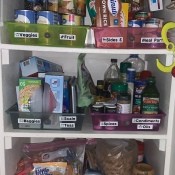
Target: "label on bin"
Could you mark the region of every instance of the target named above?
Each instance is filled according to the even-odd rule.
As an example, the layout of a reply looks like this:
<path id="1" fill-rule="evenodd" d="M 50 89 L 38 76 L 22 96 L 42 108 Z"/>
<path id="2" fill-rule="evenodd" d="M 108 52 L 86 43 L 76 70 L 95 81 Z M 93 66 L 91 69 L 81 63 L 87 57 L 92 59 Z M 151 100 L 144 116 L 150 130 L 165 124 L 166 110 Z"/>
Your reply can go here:
<path id="1" fill-rule="evenodd" d="M 118 121 L 101 121 L 100 124 L 100 126 L 118 126 Z"/>
<path id="2" fill-rule="evenodd" d="M 153 118 L 149 119 L 151 118 L 147 119 L 149 118 L 133 118 L 132 121 L 132 123 L 160 123 L 161 121 L 161 119 L 157 119 Z"/>
<path id="3" fill-rule="evenodd" d="M 62 121 L 77 121 L 77 117 L 75 116 L 59 116 L 61 122 Z"/>
<path id="4" fill-rule="evenodd" d="M 60 123 L 60 128 L 75 128 L 75 123 Z"/>
<path id="5" fill-rule="evenodd" d="M 102 43 L 123 43 L 123 37 L 102 37 Z"/>
<path id="6" fill-rule="evenodd" d="M 137 127 L 138 131 L 139 129 L 142 130 L 140 129 L 148 130 L 152 130 L 153 129 L 153 125 L 141 124 L 142 125 L 138 124 Z"/>
<path id="7" fill-rule="evenodd" d="M 41 119 L 30 119 L 22 118 L 18 118 L 19 129 L 20 128 L 27 128 L 40 129 L 41 127 Z"/>
<path id="8" fill-rule="evenodd" d="M 66 34 L 59 34 L 60 38 L 60 40 L 71 40 L 75 41 L 76 39 L 76 35 Z"/>
<path id="9" fill-rule="evenodd" d="M 39 33 L 35 32 L 14 32 L 14 38 L 39 38 Z"/>
<path id="10" fill-rule="evenodd" d="M 163 43 L 163 41 L 161 37 L 142 37 L 141 39 L 141 43 Z"/>

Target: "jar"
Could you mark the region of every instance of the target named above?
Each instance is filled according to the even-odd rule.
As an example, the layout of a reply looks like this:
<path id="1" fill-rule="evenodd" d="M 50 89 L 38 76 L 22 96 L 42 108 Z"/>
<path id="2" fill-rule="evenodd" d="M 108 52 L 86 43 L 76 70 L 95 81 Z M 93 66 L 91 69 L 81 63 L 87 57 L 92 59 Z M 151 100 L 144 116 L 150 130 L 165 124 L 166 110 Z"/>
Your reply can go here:
<path id="1" fill-rule="evenodd" d="M 131 95 L 128 93 L 120 93 L 119 97 L 118 95 L 117 108 L 117 113 L 126 114 L 132 113 L 131 112 Z"/>
<path id="2" fill-rule="evenodd" d="M 139 163 L 134 166 L 132 175 L 155 175 L 153 167 L 151 165 L 144 163 Z"/>
<path id="3" fill-rule="evenodd" d="M 128 84 L 123 82 L 115 82 L 117 83 L 112 83 L 111 88 L 111 97 L 113 102 L 116 103 L 117 103 L 117 98 L 120 94 L 121 93 L 127 93 L 128 89 Z"/>
<path id="4" fill-rule="evenodd" d="M 92 112 L 95 113 L 104 113 L 104 105 L 102 104 L 94 104 L 92 107 Z"/>
<path id="5" fill-rule="evenodd" d="M 116 105 L 112 104 L 114 105 L 110 104 L 112 105 L 105 105 L 105 110 L 104 108 L 105 113 L 116 113 Z"/>

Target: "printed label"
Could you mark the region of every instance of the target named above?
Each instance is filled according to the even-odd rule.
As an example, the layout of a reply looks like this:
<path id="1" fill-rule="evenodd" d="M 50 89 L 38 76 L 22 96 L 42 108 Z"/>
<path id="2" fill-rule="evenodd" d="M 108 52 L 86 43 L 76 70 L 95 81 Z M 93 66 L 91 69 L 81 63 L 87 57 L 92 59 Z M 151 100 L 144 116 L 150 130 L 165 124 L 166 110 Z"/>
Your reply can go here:
<path id="1" fill-rule="evenodd" d="M 20 129 L 24 129 L 28 128 L 33 129 L 40 129 L 41 127 L 41 119 L 32 119 L 18 118 L 18 122 L 19 126 Z"/>
<path id="2" fill-rule="evenodd" d="M 123 37 L 102 37 L 102 43 L 123 43 Z"/>
<path id="3" fill-rule="evenodd" d="M 141 43 L 163 43 L 163 41 L 161 37 L 153 37 L 155 38 L 151 37 L 142 37 L 141 39 Z"/>
<path id="4" fill-rule="evenodd" d="M 153 119 L 139 118 L 133 118 L 132 121 L 132 123 L 160 123 L 161 119 L 157 119 L 151 118 Z"/>
<path id="5" fill-rule="evenodd" d="M 77 121 L 77 117 L 75 116 L 60 116 L 59 119 L 60 117 L 60 121 Z"/>
<path id="6" fill-rule="evenodd" d="M 100 126 L 118 126 L 118 121 L 101 121 L 100 124 Z"/>
<path id="7" fill-rule="evenodd" d="M 116 16 L 118 14 L 119 10 L 119 1 L 113 0 L 108 0 L 108 6 L 109 12 L 113 15 L 111 16 Z"/>
<path id="8" fill-rule="evenodd" d="M 25 123 L 30 124 L 41 124 L 41 119 L 30 119 L 22 118 L 18 118 L 18 123 L 21 124 L 19 123 L 24 123 L 27 124 Z"/>
<path id="9" fill-rule="evenodd" d="M 75 128 L 75 123 L 60 123 L 60 128 Z"/>
<path id="10" fill-rule="evenodd" d="M 39 33 L 35 32 L 14 32 L 14 38 L 39 38 Z"/>
<path id="11" fill-rule="evenodd" d="M 145 124 L 139 125 L 138 123 L 137 128 L 139 130 L 143 129 L 146 130 L 152 130 L 153 129 L 153 125 L 143 125 Z"/>
<path id="12" fill-rule="evenodd" d="M 75 41 L 76 39 L 76 35 L 64 34 L 59 34 L 60 38 L 60 40 L 70 40 Z"/>

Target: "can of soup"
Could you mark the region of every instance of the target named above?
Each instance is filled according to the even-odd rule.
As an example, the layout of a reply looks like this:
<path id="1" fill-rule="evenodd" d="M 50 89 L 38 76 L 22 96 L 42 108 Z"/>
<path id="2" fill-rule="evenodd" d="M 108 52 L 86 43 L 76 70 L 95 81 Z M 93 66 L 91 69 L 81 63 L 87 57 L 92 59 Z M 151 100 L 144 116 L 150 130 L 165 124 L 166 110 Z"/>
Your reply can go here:
<path id="1" fill-rule="evenodd" d="M 48 0 L 48 6 L 47 6 L 49 11 L 53 11 L 58 12 L 58 6 L 59 0 Z"/>
<path id="2" fill-rule="evenodd" d="M 37 13 L 37 24 L 48 24 L 52 25 L 55 24 L 59 24 L 63 23 L 60 21 L 62 21 L 61 16 L 60 14 L 50 11 L 40 11 L 38 12 Z"/>
<path id="3" fill-rule="evenodd" d="M 63 15 L 62 16 L 62 24 L 65 25 L 84 25 L 84 17 L 72 14 L 65 14 Z"/>
<path id="4" fill-rule="evenodd" d="M 31 10 L 15 10 L 15 15 L 14 19 L 15 17 L 15 22 L 28 23 L 36 23 L 36 15 L 35 11 Z"/>
<path id="5" fill-rule="evenodd" d="M 128 23 L 128 27 L 143 27 L 144 25 L 144 21 L 142 20 L 130 20 Z"/>

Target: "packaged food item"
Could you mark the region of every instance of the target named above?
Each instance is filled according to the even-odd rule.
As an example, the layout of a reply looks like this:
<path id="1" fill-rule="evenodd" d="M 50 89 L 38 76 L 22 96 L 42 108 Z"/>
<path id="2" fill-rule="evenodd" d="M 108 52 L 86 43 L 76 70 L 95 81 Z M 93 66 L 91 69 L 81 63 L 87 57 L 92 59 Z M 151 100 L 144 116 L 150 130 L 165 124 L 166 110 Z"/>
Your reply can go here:
<path id="1" fill-rule="evenodd" d="M 131 175 L 133 166 L 134 166 L 137 161 L 137 145 L 135 140 L 130 140 L 118 139 L 98 139 L 97 142 L 96 150 L 96 154 L 97 164 L 100 169 L 102 172 L 102 174 L 111 175 L 117 174 L 122 175 Z"/>
<path id="2" fill-rule="evenodd" d="M 139 175 L 137 174 L 142 175 L 142 174 L 145 175 L 143 174 L 151 175 L 155 175 L 155 172 L 152 166 L 148 164 L 144 163 L 139 163 L 134 166 L 132 175 Z"/>
<path id="3" fill-rule="evenodd" d="M 91 18 L 92 25 L 97 27 L 114 26 L 123 27 L 127 27 L 128 23 L 128 15 L 129 3 L 122 3 L 121 0 L 112 1 L 102 0 L 104 1 L 91 0 L 87 0 L 87 6 L 89 14 Z"/>
<path id="4" fill-rule="evenodd" d="M 78 83 L 77 81 L 78 89 L 78 107 L 88 107 L 89 105 L 94 103 L 94 101 L 96 93 L 96 88 L 90 73 L 86 66 L 85 65 L 85 59 L 84 61 L 85 54 L 80 54 L 78 57 L 78 64 L 77 69 L 78 67 L 77 75 L 78 73 L 77 77 Z"/>
<path id="5" fill-rule="evenodd" d="M 43 84 L 42 79 L 36 78 L 19 78 L 19 92 L 18 105 L 19 111 L 24 112 L 42 112 L 42 103 L 43 97 L 42 99 L 43 91 Z"/>
<path id="6" fill-rule="evenodd" d="M 63 92 L 64 80 L 64 76 L 62 75 L 46 75 L 45 78 L 44 88 L 43 99 L 43 112 L 54 113 L 62 113 L 63 111 Z"/>
<path id="7" fill-rule="evenodd" d="M 43 72 L 59 72 L 63 73 L 63 70 L 61 65 L 57 64 L 51 62 L 35 56 L 32 56 L 27 59 L 20 61 L 20 67 L 22 74 L 23 77 L 32 76 L 37 76 L 40 71 L 40 73 Z"/>
<path id="8" fill-rule="evenodd" d="M 46 174 L 53 175 L 59 174 L 60 175 L 81 175 L 83 172 L 83 168 L 85 149 L 86 140 L 84 139 L 66 139 L 68 140 L 62 139 L 57 139 L 55 140 L 50 142 L 38 143 L 25 143 L 22 148 L 22 151 L 23 155 L 21 159 L 17 164 L 17 169 L 15 175 L 22 175 L 26 174 L 37 175 L 42 174 L 42 175 Z"/>

